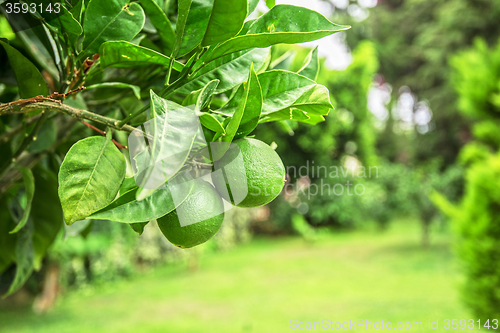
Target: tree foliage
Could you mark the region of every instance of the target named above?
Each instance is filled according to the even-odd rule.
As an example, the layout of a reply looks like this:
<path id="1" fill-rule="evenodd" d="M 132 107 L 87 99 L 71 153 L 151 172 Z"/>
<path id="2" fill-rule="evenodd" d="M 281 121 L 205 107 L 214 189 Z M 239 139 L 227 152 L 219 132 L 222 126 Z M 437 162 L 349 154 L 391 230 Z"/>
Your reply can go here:
<path id="1" fill-rule="evenodd" d="M 467 281 L 463 286 L 463 298 L 477 316 L 485 320 L 499 316 L 500 302 L 500 273 L 496 265 L 500 252 L 500 222 L 499 218 L 500 208 L 500 160 L 499 155 L 500 143 L 499 139 L 500 127 L 500 102 L 498 98 L 500 91 L 500 43 L 490 49 L 483 40 L 477 39 L 474 47 L 454 56 L 451 61 L 453 68 L 453 84 L 459 96 L 459 110 L 472 121 L 474 140 L 464 147 L 460 155 L 460 160 L 467 167 L 465 190 L 463 198 L 459 205 L 452 205 L 438 192 L 434 193 L 433 200 L 451 219 L 458 234 L 457 252 L 461 259 Z"/>
<path id="2" fill-rule="evenodd" d="M 393 92 L 396 100 L 400 88 L 406 86 L 421 100 L 428 102 L 433 115 L 433 130 L 423 134 L 416 133 L 409 139 L 399 135 L 395 141 L 393 133 L 387 133 L 392 137 L 386 140 L 392 144 L 398 140 L 404 142 L 391 157 L 396 160 L 398 154 L 405 155 L 410 151 L 411 162 L 424 163 L 429 159 L 439 156 L 445 160 L 444 166 L 453 164 L 461 148 L 470 136 L 469 122 L 457 112 L 457 96 L 453 87 L 455 80 L 450 80 L 451 70 L 448 60 L 451 55 L 472 45 L 475 38 L 482 37 L 488 45 L 494 44 L 500 33 L 499 19 L 500 15 L 500 2 L 485 0 L 386 0 L 371 9 L 369 18 L 359 24 L 353 24 L 353 31 L 347 35 L 348 45 L 355 46 L 359 40 L 368 39 L 374 41 L 380 60 L 380 72 L 386 81 L 394 87 Z M 388 130 L 392 131 L 392 123 Z"/>
<path id="3" fill-rule="evenodd" d="M 349 28 L 331 22 L 320 14 L 305 8 L 287 5 L 276 5 L 267 13 L 255 19 L 246 19 L 256 7 L 256 1 L 196 0 L 130 2 L 126 0 L 73 0 L 64 2 L 60 16 L 39 12 L 45 21 L 26 30 L 0 17 L 1 44 L 0 105 L 0 215 L 0 273 L 15 263 L 16 272 L 9 294 L 19 288 L 39 265 L 45 253 L 62 227 L 63 216 L 67 226 L 87 218 L 111 220 L 129 224 L 140 234 L 148 221 L 165 216 L 181 203 L 172 201 L 172 183 L 179 184 L 186 171 L 192 174 L 212 163 L 214 158 L 199 153 L 211 142 L 226 143 L 250 135 L 260 123 L 287 120 L 316 124 L 332 109 L 327 88 L 314 82 L 314 68 L 304 67 L 301 74 L 284 70 L 270 70 L 270 46 L 281 43 L 292 44 L 314 40 Z M 125 152 L 130 132 L 144 138 L 147 153 L 130 156 Z M 164 179 L 161 183 L 150 186 L 157 165 L 162 167 Z M 192 189 L 187 184 L 175 189 L 186 198 Z M 202 132 L 193 130 L 191 120 L 200 118 Z M 28 27 L 33 18 L 27 13 L 24 18 Z"/>

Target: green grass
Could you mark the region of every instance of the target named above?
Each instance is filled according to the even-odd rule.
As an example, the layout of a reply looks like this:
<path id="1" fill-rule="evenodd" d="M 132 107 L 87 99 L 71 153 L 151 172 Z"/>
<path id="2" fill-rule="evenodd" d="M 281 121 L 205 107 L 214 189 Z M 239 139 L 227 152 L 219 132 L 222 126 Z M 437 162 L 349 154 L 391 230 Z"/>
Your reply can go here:
<path id="1" fill-rule="evenodd" d="M 132 332 L 218 332 L 290 332 L 290 319 L 296 319 L 303 322 L 327 319 L 340 322 L 359 319 L 390 322 L 394 325 L 398 322 L 422 322 L 425 332 L 430 319 L 439 320 L 441 328 L 445 319 L 469 319 L 470 315 L 459 300 L 457 289 L 461 278 L 446 235 L 435 237 L 430 248 L 422 249 L 419 244 L 419 234 L 416 224 L 399 225 L 384 233 L 369 231 L 322 236 L 315 244 L 308 244 L 299 238 L 257 239 L 248 244 L 223 253 L 207 254 L 201 260 L 200 268 L 195 272 L 189 272 L 184 265 L 161 267 L 132 279 L 93 289 L 92 293 L 74 292 L 65 295 L 51 312 L 39 317 L 26 309 L 0 308 L 0 333 L 91 332 L 121 333 Z M 451 331 L 440 329 L 433 332 Z"/>

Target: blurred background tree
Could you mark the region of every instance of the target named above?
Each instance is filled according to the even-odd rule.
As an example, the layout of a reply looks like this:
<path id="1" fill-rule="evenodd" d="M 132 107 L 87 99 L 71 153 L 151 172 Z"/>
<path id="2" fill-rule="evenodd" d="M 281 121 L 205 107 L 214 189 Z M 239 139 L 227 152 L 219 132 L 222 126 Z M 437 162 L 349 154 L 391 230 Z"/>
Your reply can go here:
<path id="1" fill-rule="evenodd" d="M 395 101 L 406 91 L 403 87 L 408 87 L 415 100 L 413 111 L 417 111 L 417 100 L 426 101 L 432 110 L 432 119 L 427 128 L 418 129 L 415 119 L 411 119 L 417 133 L 411 133 L 412 139 L 404 143 L 415 146 L 410 151 L 412 155 L 412 162 L 423 163 L 436 156 L 442 157 L 444 162 L 443 167 L 454 163 L 462 145 L 470 139 L 470 129 L 467 121 L 457 110 L 455 101 L 457 97 L 450 75 L 451 69 L 447 62 L 451 55 L 470 46 L 476 37 L 482 37 L 489 46 L 495 43 L 500 33 L 498 22 L 500 15 L 500 2 L 485 0 L 451 0 L 447 1 L 433 0 L 382 0 L 369 11 L 369 18 L 361 22 L 356 22 L 355 18 L 351 18 L 353 29 L 351 33 L 346 34 L 348 45 L 354 47 L 363 39 L 373 40 L 378 53 L 380 64 L 380 72 L 384 79 L 394 87 L 393 92 Z M 400 150 L 397 155 L 391 156 L 391 160 L 396 160 L 404 152 Z M 393 112 L 393 116 L 399 116 L 397 107 Z"/>
<path id="2" fill-rule="evenodd" d="M 435 193 L 433 197 L 438 206 L 449 215 L 460 237 L 457 244 L 457 248 L 467 279 L 463 287 L 463 297 L 465 301 L 482 320 L 500 316 L 500 273 L 497 263 L 500 256 L 500 157 L 499 153 L 500 143 L 500 43 L 490 49 L 484 39 L 476 39 L 473 47 L 466 51 L 462 51 L 451 59 L 452 83 L 459 96 L 458 107 L 462 114 L 471 121 L 474 140 L 467 144 L 461 151 L 460 161 L 467 169 L 465 192 L 461 203 L 456 206 L 450 204 L 441 194 Z"/>

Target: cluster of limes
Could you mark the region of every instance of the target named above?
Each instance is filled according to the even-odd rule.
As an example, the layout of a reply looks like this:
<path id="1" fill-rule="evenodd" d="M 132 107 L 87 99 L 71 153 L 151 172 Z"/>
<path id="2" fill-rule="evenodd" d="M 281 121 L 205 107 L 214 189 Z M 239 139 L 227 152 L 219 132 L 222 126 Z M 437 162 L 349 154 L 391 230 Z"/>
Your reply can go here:
<path id="1" fill-rule="evenodd" d="M 249 208 L 262 206 L 274 200 L 281 191 L 285 183 L 285 168 L 279 156 L 270 146 L 259 140 L 246 138 L 235 141 L 221 159 L 214 163 L 215 171 L 221 171 L 212 173 L 212 181 L 215 187 L 201 179 L 195 179 L 194 187 L 190 194 L 175 210 L 158 220 L 158 224 L 162 232 L 169 241 L 180 248 L 189 248 L 205 242 L 218 232 L 222 224 L 224 217 L 223 199 L 239 207 Z M 245 194 L 242 198 L 240 194 Z"/>

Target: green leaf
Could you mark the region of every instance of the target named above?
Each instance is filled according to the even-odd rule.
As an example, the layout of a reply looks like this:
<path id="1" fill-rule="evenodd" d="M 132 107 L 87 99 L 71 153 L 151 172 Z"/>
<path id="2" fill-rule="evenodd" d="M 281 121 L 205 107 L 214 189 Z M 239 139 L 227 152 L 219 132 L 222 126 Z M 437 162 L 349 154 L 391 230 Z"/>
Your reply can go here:
<path id="1" fill-rule="evenodd" d="M 275 0 L 265 0 L 266 6 L 270 9 L 274 7 L 275 5 Z"/>
<path id="2" fill-rule="evenodd" d="M 103 43 L 99 51 L 100 57 L 100 63 L 102 68 L 110 67 L 125 68 L 134 68 L 138 66 L 144 66 L 152 64 L 166 66 L 168 67 L 170 62 L 170 57 L 164 55 L 153 50 L 127 42 L 117 41 Z M 185 65 L 175 60 L 172 68 L 180 73 Z"/>
<path id="3" fill-rule="evenodd" d="M 42 260 L 46 253 L 48 248 L 52 245 L 58 233 L 63 228 L 63 213 L 58 195 L 57 178 L 54 172 L 45 169 L 41 167 L 37 167 L 33 170 L 35 181 L 35 188 L 44 190 L 37 190 L 34 195 L 31 212 L 31 217 L 34 223 L 33 243 L 35 254 L 35 270 L 41 266 Z"/>
<path id="4" fill-rule="evenodd" d="M 261 123 L 275 121 L 283 121 L 287 120 L 301 122 L 310 124 L 314 125 L 325 120 L 322 115 L 308 114 L 307 112 L 293 108 L 288 109 L 284 109 L 264 117 L 259 121 Z"/>
<path id="5" fill-rule="evenodd" d="M 249 28 L 246 34 L 234 37 L 216 47 L 212 53 L 207 57 L 207 62 L 227 54 L 250 48 L 261 48 L 280 43 L 292 44 L 306 42 L 322 38 L 337 32 L 346 30 L 351 27 L 338 25 L 331 22 L 321 14 L 309 9 L 290 5 L 276 5 L 271 10 L 254 21 Z"/>
<path id="6" fill-rule="evenodd" d="M 24 210 L 23 215 L 21 219 L 13 230 L 10 231 L 10 233 L 16 233 L 25 226 L 27 222 L 30 215 L 32 202 L 35 190 L 35 184 L 33 174 L 31 169 L 17 165 L 17 169 L 18 168 L 22 176 L 24 184 L 26 196 L 26 206 Z"/>
<path id="7" fill-rule="evenodd" d="M 70 148 L 60 168 L 59 175 L 59 196 L 63 210 L 66 224 L 70 225 L 76 221 L 81 220 L 85 218 L 94 212 L 108 205 L 115 197 L 124 178 L 126 165 L 123 156 L 112 142 L 109 131 L 106 138 L 94 136 L 79 141 Z"/>
<path id="8" fill-rule="evenodd" d="M 235 87 L 248 78 L 250 65 L 253 64 L 257 72 L 267 65 L 267 61 L 270 49 L 253 49 L 255 50 L 243 51 L 228 55 L 211 62 L 202 67 L 193 77 L 190 81 L 178 89 L 177 92 L 188 94 L 193 91 L 203 88 L 209 82 L 215 79 L 221 80 L 215 92 L 216 94 L 224 92 Z"/>
<path id="9" fill-rule="evenodd" d="M 248 14 L 246 15 L 249 15 L 254 12 L 260 0 L 249 0 L 248 3 Z"/>
<path id="10" fill-rule="evenodd" d="M 56 18 L 48 21 L 47 23 L 56 29 L 59 33 L 66 32 L 78 36 L 83 33 L 83 29 L 77 19 L 75 19 L 72 13 L 66 9 L 64 5 L 60 5 L 62 14 L 58 13 Z"/>
<path id="11" fill-rule="evenodd" d="M 125 223 L 129 223 L 146 222 L 163 216 L 169 213 L 182 203 L 192 190 L 194 183 L 183 175 L 174 178 L 166 184 L 164 184 L 164 188 L 157 189 L 149 196 L 142 200 L 137 200 L 136 197 L 139 189 L 137 186 L 133 189 L 123 194 L 107 206 L 91 215 L 91 218 L 99 220 L 108 220 Z"/>
<path id="12" fill-rule="evenodd" d="M 257 75 L 262 89 L 263 103 L 261 118 L 260 122 L 264 122 L 280 120 L 292 120 L 312 123 L 316 123 L 324 120 L 323 116 L 328 114 L 329 110 L 334 108 L 331 104 L 328 90 L 325 86 L 317 84 L 313 81 L 303 76 L 292 72 L 281 70 L 273 70 Z M 243 95 L 242 91 L 239 90 L 224 107 L 216 112 L 230 117 L 236 110 Z"/>
<path id="13" fill-rule="evenodd" d="M 234 139 L 238 139 L 246 136 L 252 132 L 258 125 L 262 110 L 263 104 L 263 100 L 261 87 L 257 75 L 252 69 L 250 75 L 249 80 L 246 84 L 246 88 L 242 85 L 240 89 L 248 89 L 248 96 L 246 100 L 245 110 L 242 117 L 240 124 L 236 133 Z"/>
<path id="14" fill-rule="evenodd" d="M 178 0 L 178 17 L 176 27 L 176 42 L 174 52 L 175 56 L 180 57 L 185 55 L 197 47 L 202 41 L 209 23 L 212 10 L 214 4 L 214 0 Z"/>
<path id="15" fill-rule="evenodd" d="M 143 125 L 146 131 L 148 137 L 152 137 L 149 149 L 146 141 L 141 131 L 137 135 L 131 134 L 133 141 L 129 140 L 130 151 L 136 154 L 144 152 L 149 156 L 149 150 L 151 151 L 150 157 L 145 159 L 149 164 L 146 171 L 137 173 L 135 179 L 140 188 L 137 194 L 137 199 L 141 200 L 145 198 L 171 178 L 181 169 L 188 157 L 197 135 L 200 128 L 198 118 L 194 110 L 167 101 L 156 95 L 151 89 L 151 115 L 152 119 Z M 169 103 L 170 107 L 166 106 Z"/>
<path id="16" fill-rule="evenodd" d="M 120 187 L 118 195 L 120 196 L 131 190 L 135 189 L 137 186 L 135 182 L 134 178 L 125 178 L 123 182 Z"/>
<path id="17" fill-rule="evenodd" d="M 57 36 L 52 36 L 52 32 L 47 27 L 47 25 L 36 25 L 25 33 L 24 31 L 17 34 L 22 40 L 23 38 L 25 44 L 32 44 L 36 47 L 36 51 L 31 50 L 31 54 L 40 66 L 49 72 L 53 77 L 57 77 L 59 75 L 56 67 L 61 65 L 61 61 L 60 52 L 54 38 Z M 78 37 L 74 35 L 70 36 L 74 38 Z"/>
<path id="18" fill-rule="evenodd" d="M 304 61 L 304 63 L 300 70 L 299 69 L 298 74 L 302 75 L 314 81 L 316 81 L 319 71 L 319 66 L 318 47 L 315 47 L 307 56 Z"/>
<path id="19" fill-rule="evenodd" d="M 34 267 L 33 265 L 34 261 L 34 253 L 32 240 L 33 226 L 30 220 L 17 234 L 17 239 L 15 252 L 16 254 L 16 271 L 14 279 L 10 286 L 8 292 L 2 297 L 5 298 L 12 294 L 20 288 L 27 280 L 30 277 Z"/>
<path id="20" fill-rule="evenodd" d="M 150 102 L 151 118 L 154 118 L 162 115 L 166 115 L 166 114 L 168 110 L 167 101 L 159 96 L 152 90 L 150 90 Z"/>
<path id="21" fill-rule="evenodd" d="M 214 117 L 214 115 L 208 113 L 204 113 L 200 115 L 200 121 L 202 125 L 208 129 L 209 129 L 214 132 L 219 133 L 225 134 L 225 130 L 224 128 L 217 118 Z"/>
<path id="22" fill-rule="evenodd" d="M 44 80 L 43 77 L 34 64 L 32 63 L 18 51 L 4 41 L 0 40 L 0 45 L 2 45 L 6 51 L 17 81 L 20 97 L 24 99 L 41 95 L 48 95 L 49 91 L 47 85 Z"/>
<path id="23" fill-rule="evenodd" d="M 213 79 L 215 80 L 210 81 L 201 89 L 194 91 L 185 98 L 182 104 L 183 106 L 194 105 L 196 106 L 197 111 L 205 109 L 208 105 L 211 97 L 214 93 L 217 87 L 220 82 L 221 81 L 217 79 Z"/>
<path id="24" fill-rule="evenodd" d="M 134 223 L 130 224 L 131 228 L 137 233 L 140 235 L 142 235 L 144 231 L 145 226 L 150 222 L 141 222 L 139 223 Z"/>
<path id="25" fill-rule="evenodd" d="M 74 18 L 79 22 L 81 22 L 82 13 L 83 5 L 83 0 L 79 0 L 70 11 Z"/>
<path id="26" fill-rule="evenodd" d="M 262 94 L 260 85 L 252 64 L 248 79 L 246 83 L 246 88 L 243 84 L 240 88 L 242 91 L 240 94 L 241 98 L 238 103 L 238 106 L 226 128 L 226 133 L 222 138 L 222 142 L 231 142 L 235 139 L 243 137 L 251 132 L 257 126 L 262 108 Z"/>
<path id="27" fill-rule="evenodd" d="M 206 32 L 202 42 L 202 46 L 207 46 L 223 42 L 237 35 L 241 29 L 248 14 L 248 4 L 247 0 L 215 0 Z"/>
<path id="28" fill-rule="evenodd" d="M 33 139 L 32 143 L 29 146 L 28 151 L 34 153 L 38 153 L 43 151 L 49 148 L 56 142 L 57 136 L 57 128 L 54 119 L 47 119 L 37 134 Z"/>
<path id="29" fill-rule="evenodd" d="M 140 87 L 135 85 L 119 82 L 102 82 L 104 83 L 100 83 L 92 85 L 86 87 L 86 91 L 88 90 L 106 88 L 128 88 L 132 90 L 136 98 L 140 100 L 141 99 L 140 92 Z"/>
<path id="30" fill-rule="evenodd" d="M 83 46 L 82 54 L 85 55 L 98 53 L 101 44 L 107 41 L 121 40 L 126 41 L 132 40 L 143 28 L 145 21 L 145 16 L 142 7 L 136 3 L 130 3 L 126 0 L 91 0 L 86 8 L 84 21 L 83 25 L 85 33 L 82 48 Z"/>
<path id="31" fill-rule="evenodd" d="M 290 49 L 275 59 L 271 61 L 268 69 L 280 69 L 289 70 L 289 69 L 293 62 L 293 60 L 296 54 L 296 52 L 294 49 Z M 273 53 L 273 51 L 270 52 Z"/>
<path id="32" fill-rule="evenodd" d="M 174 30 L 170 22 L 165 13 L 160 7 L 154 0 L 139 0 L 144 9 L 148 17 L 157 30 L 160 38 L 164 47 L 164 51 L 168 54 L 172 52 L 175 45 L 175 40 L 176 38 Z"/>
<path id="33" fill-rule="evenodd" d="M 9 233 L 16 225 L 11 216 L 7 203 L 4 201 L 0 201 L 0 264 L 0 274 L 16 259 L 15 255 L 15 251 L 17 239 L 17 234 L 11 234 Z"/>

